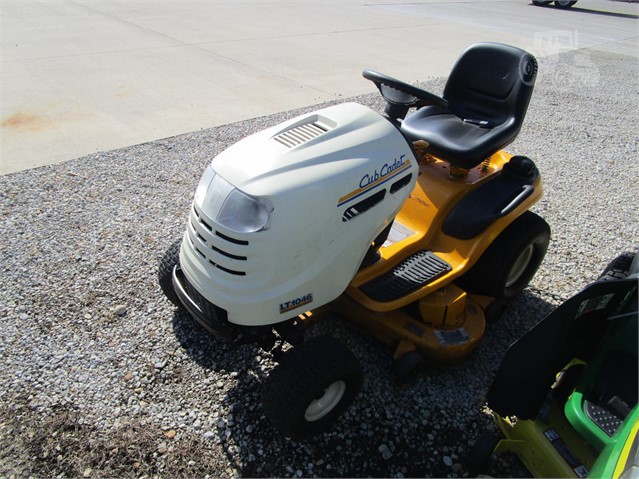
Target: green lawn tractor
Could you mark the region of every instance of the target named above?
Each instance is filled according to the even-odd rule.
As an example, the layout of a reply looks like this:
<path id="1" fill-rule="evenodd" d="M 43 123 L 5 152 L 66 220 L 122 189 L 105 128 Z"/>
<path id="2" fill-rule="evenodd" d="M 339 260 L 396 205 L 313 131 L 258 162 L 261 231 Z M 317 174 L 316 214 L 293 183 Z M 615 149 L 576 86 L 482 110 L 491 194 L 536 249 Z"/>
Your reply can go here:
<path id="1" fill-rule="evenodd" d="M 483 469 L 492 454 L 504 452 L 516 453 L 534 477 L 569 477 L 632 478 L 639 477 L 638 431 L 638 329 L 637 296 L 639 255 L 626 253 L 613 260 L 598 280 L 583 289 L 563 304 L 510 346 L 487 395 L 487 403 L 504 438 L 485 433 L 477 442 L 471 454 L 471 463 L 478 471 Z"/>

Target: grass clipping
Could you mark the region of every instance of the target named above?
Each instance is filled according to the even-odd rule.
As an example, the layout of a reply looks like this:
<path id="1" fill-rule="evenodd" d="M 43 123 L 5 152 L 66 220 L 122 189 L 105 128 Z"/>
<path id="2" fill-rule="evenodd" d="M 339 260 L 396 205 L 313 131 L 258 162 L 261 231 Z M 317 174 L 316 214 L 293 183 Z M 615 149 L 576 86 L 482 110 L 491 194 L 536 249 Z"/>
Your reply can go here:
<path id="1" fill-rule="evenodd" d="M 111 429 L 103 430 L 81 422 L 77 413 L 63 410 L 40 421 L 34 417 L 34 411 L 19 414 L 7 407 L 2 407 L 0 422 L 0 476 L 73 477 L 116 477 L 167 476 L 205 477 L 219 468 L 209 447 L 199 438 L 176 437 L 175 431 L 163 431 L 140 421 L 130 420 Z"/>

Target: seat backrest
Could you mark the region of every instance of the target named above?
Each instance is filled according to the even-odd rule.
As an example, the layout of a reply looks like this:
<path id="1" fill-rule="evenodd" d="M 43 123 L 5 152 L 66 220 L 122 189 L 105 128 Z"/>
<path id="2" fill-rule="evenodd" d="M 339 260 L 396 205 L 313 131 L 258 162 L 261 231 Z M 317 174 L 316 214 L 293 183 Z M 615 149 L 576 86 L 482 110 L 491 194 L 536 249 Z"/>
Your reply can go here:
<path id="1" fill-rule="evenodd" d="M 449 110 L 462 119 L 486 120 L 495 126 L 510 122 L 514 123 L 513 127 L 518 132 L 524 119 L 532 93 L 537 71 L 537 63 L 535 57 L 520 48 L 498 43 L 478 43 L 468 48 L 460 57 L 454 66 L 445 87 L 443 96 L 449 103 Z"/>

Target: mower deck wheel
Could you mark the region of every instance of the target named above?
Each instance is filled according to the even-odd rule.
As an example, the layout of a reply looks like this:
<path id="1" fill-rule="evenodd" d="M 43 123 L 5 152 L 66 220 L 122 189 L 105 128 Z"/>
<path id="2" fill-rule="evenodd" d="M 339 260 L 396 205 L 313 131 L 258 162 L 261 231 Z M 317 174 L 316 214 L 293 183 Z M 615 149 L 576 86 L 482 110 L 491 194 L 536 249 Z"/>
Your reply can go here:
<path id="1" fill-rule="evenodd" d="M 492 324 L 498 321 L 502 316 L 508 306 L 508 302 L 500 298 L 496 298 L 485 308 L 484 313 L 485 319 L 487 324 Z"/>
<path id="2" fill-rule="evenodd" d="M 334 338 L 327 336 L 323 336 L 310 339 L 300 345 L 293 348 L 283 356 L 281 363 L 271 373 L 264 392 L 263 402 L 266 415 L 275 428 L 287 436 L 296 439 L 303 439 L 326 431 L 339 416 L 353 401 L 363 382 L 363 373 L 360 363 L 350 350 Z"/>
<path id="3" fill-rule="evenodd" d="M 422 370 L 425 363 L 423 356 L 416 351 L 408 351 L 399 357 L 395 362 L 393 366 L 393 370 L 396 382 L 401 385 L 413 382 L 419 375 Z"/>
<path id="4" fill-rule="evenodd" d="M 168 300 L 176 306 L 181 307 L 182 305 L 173 287 L 172 281 L 173 269 L 179 262 L 179 256 L 182 240 L 180 239 L 174 242 L 165 252 L 159 261 L 158 272 L 158 283 L 163 293 Z"/>

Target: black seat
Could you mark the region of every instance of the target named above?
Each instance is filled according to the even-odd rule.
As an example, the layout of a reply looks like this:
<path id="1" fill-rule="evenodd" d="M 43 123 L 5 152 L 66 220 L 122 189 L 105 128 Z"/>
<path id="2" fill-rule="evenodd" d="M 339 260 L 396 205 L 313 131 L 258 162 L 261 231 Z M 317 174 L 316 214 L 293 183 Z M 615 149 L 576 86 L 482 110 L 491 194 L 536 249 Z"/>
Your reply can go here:
<path id="1" fill-rule="evenodd" d="M 481 43 L 472 46 L 463 53 L 454 66 L 444 89 L 443 97 L 448 103 L 447 109 L 439 105 L 424 106 L 402 121 L 401 130 L 411 140 L 424 140 L 429 143 L 428 152 L 460 168 L 471 169 L 515 139 L 521 128 L 532 93 L 537 71 L 537 63 L 535 57 L 520 48 L 496 43 Z"/>

